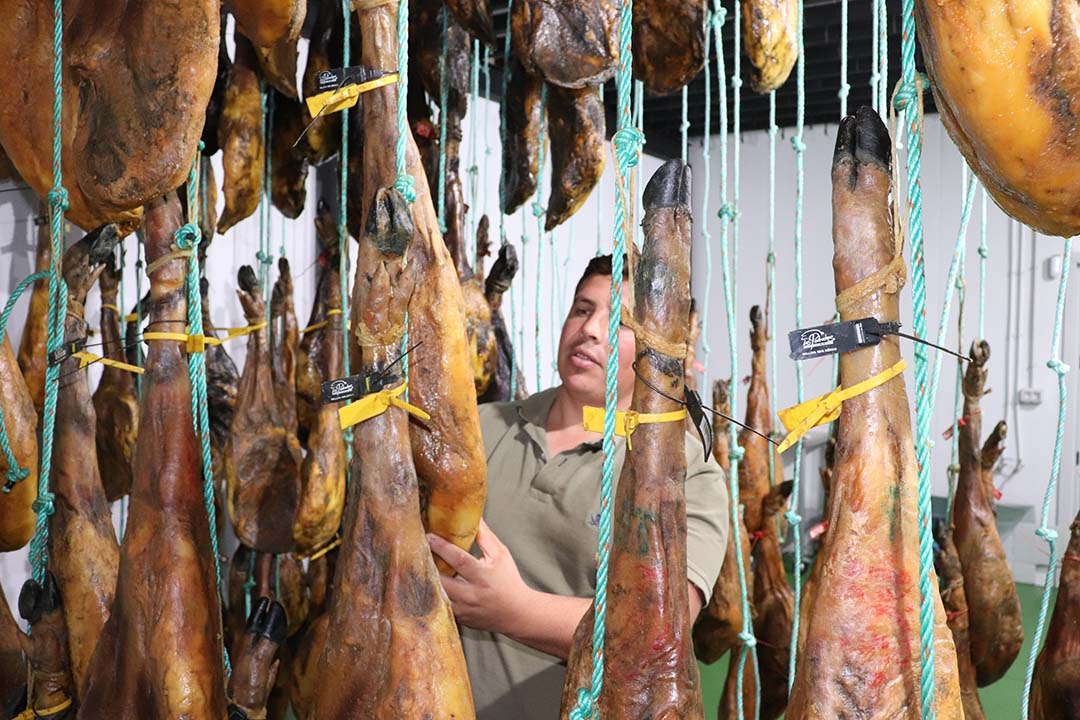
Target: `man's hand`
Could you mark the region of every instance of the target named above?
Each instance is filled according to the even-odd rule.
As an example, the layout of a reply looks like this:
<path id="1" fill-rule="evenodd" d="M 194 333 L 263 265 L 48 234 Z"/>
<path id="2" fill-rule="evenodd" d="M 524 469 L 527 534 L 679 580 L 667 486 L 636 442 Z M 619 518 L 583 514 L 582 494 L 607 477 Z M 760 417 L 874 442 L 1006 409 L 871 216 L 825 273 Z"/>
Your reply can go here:
<path id="1" fill-rule="evenodd" d="M 441 576 L 442 584 L 452 603 L 455 616 L 460 623 L 476 629 L 512 635 L 516 619 L 527 613 L 533 591 L 523 580 L 509 551 L 482 519 L 475 540 L 484 557 L 478 558 L 432 533 L 427 536 L 431 550 L 440 557 L 458 573 L 455 577 Z"/>

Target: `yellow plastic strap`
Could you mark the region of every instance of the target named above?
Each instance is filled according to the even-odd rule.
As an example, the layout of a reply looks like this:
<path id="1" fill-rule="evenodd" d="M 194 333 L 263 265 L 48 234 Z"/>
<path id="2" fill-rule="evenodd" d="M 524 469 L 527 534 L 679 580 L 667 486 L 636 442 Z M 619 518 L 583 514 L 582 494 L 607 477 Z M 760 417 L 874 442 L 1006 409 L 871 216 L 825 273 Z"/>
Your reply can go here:
<path id="1" fill-rule="evenodd" d="M 266 327 L 266 322 L 260 322 L 255 324 L 239 327 L 225 329 L 226 336 L 223 338 L 207 338 L 206 343 L 210 345 L 219 345 L 227 341 L 250 334 Z"/>
<path id="2" fill-rule="evenodd" d="M 783 452 L 792 446 L 812 428 L 836 420 L 839 416 L 843 402 L 874 389 L 902 373 L 906 367 L 906 363 L 902 358 L 896 364 L 876 375 L 847 388 L 838 387 L 829 393 L 806 401 L 801 404 L 778 411 L 779 418 L 789 433 L 778 448 L 778 452 Z"/>
<path id="3" fill-rule="evenodd" d="M 307 98 L 305 102 L 312 117 L 334 113 L 356 105 L 361 94 L 372 90 L 396 83 L 398 79 L 398 73 L 392 73 L 361 84 L 351 84 L 334 91 L 329 91 Z"/>
<path id="4" fill-rule="evenodd" d="M 620 411 L 616 413 L 615 433 L 619 436 L 627 437 L 627 449 L 632 450 L 631 436 L 640 425 L 680 421 L 688 417 L 688 413 L 685 407 L 679 410 L 662 413 L 640 413 L 636 411 Z M 604 424 L 605 413 L 604 408 L 585 406 L 583 414 L 583 424 L 586 431 L 602 433 Z"/>
<path id="5" fill-rule="evenodd" d="M 226 329 L 226 336 L 222 338 L 216 338 L 203 335 L 196 335 L 185 333 L 161 332 L 145 332 L 142 336 L 144 340 L 172 340 L 184 343 L 188 352 L 204 352 L 206 346 L 217 346 L 229 340 L 249 334 L 265 327 L 266 323 L 262 322 L 242 327 Z"/>
<path id="6" fill-rule="evenodd" d="M 107 309 L 111 310 L 119 315 L 120 311 L 116 305 L 108 303 L 101 303 L 101 309 L 103 310 Z"/>
<path id="7" fill-rule="evenodd" d="M 419 408 L 399 398 L 404 392 L 406 387 L 404 382 L 395 388 L 382 390 L 366 396 L 339 409 L 340 428 L 345 429 L 383 413 L 391 406 L 396 406 L 421 419 L 430 420 L 430 415 Z"/>
<path id="8" fill-rule="evenodd" d="M 314 561 L 325 555 L 342 544 L 341 536 L 339 536 L 332 539 L 322 546 L 313 551 L 308 557 L 309 560 Z"/>
<path id="9" fill-rule="evenodd" d="M 131 314 L 124 315 L 123 318 L 125 322 L 129 323 L 138 321 L 139 317 L 138 313 L 129 313 Z"/>
<path id="10" fill-rule="evenodd" d="M 144 374 L 144 369 L 127 363 L 109 358 L 96 355 L 86 351 L 74 352 L 72 356 L 80 359 L 79 369 L 83 369 L 92 363 L 99 363 L 137 374 Z"/>
<path id="11" fill-rule="evenodd" d="M 15 720 L 33 720 L 37 718 L 45 717 L 56 714 L 68 708 L 72 705 L 72 699 L 67 697 L 64 701 L 52 707 L 43 709 L 28 708 L 12 719 Z"/>

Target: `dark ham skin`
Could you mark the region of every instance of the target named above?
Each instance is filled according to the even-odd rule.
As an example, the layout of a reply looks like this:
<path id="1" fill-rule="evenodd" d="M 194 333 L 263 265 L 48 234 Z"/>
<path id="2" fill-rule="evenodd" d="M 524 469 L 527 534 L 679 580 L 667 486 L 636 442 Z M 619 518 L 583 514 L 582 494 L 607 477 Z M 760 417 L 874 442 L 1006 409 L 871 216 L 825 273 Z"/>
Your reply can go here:
<path id="1" fill-rule="evenodd" d="M 971 661 L 969 631 L 968 608 L 959 555 L 952 537 L 953 529 L 944 523 L 938 523 L 933 530 L 937 547 L 934 554 L 935 569 L 939 576 L 941 596 L 956 649 L 961 696 L 965 720 L 985 720 L 986 716 L 979 699 L 974 666 Z"/>
<path id="2" fill-rule="evenodd" d="M 512 41 L 513 52 L 529 73 L 561 87 L 579 89 L 600 84 L 614 76 L 618 54 L 618 6 L 613 0 L 517 0 L 511 7 Z"/>
<path id="3" fill-rule="evenodd" d="M 501 193 L 502 210 L 506 214 L 512 214 L 536 192 L 539 166 L 539 151 L 542 143 L 547 143 L 546 137 L 540 136 L 541 100 L 543 80 L 527 72 L 521 62 L 511 56 L 506 96 L 500 107 L 501 120 L 505 128 L 502 154 Z"/>
<path id="4" fill-rule="evenodd" d="M 24 692 L 27 678 L 26 663 L 22 647 L 22 634 L 16 622 L 2 589 L 0 587 L 0 711 L 10 708 Z M 63 624 L 62 616 L 59 623 Z"/>
<path id="5" fill-rule="evenodd" d="M 685 422 L 642 424 L 633 435 L 616 491 L 609 567 L 605 643 L 604 685 L 599 700 L 599 716 L 608 720 L 703 719 L 699 672 L 693 653 L 686 560 L 685 453 Z M 671 348 L 684 347 L 689 333 L 691 222 L 690 168 L 673 159 L 658 168 L 643 193 L 645 243 L 634 274 L 634 321 L 638 329 L 636 339 L 637 376 L 631 409 L 640 413 L 660 413 L 678 410 L 680 405 L 649 388 L 646 382 L 674 397 L 682 397 L 684 384 L 683 358 L 665 354 Z M 561 716 L 567 718 L 577 699 L 578 688 L 589 688 L 592 671 L 593 612 L 590 608 L 578 626 L 571 646 L 563 692 Z"/>
<path id="6" fill-rule="evenodd" d="M 35 409 L 31 392 L 19 370 L 8 334 L 0 338 L 0 405 L 3 409 L 7 432 L 12 452 L 19 467 L 28 471 L 28 475 L 6 493 L 0 493 L 0 552 L 10 552 L 25 546 L 33 535 L 36 519 L 33 503 L 37 497 L 39 462 L 38 428 L 39 416 Z M 6 473 L 10 469 L 7 460 L 0 454 L 0 472 Z M 6 475 L 0 475 L 1 480 L 6 483 Z"/>
<path id="7" fill-rule="evenodd" d="M 237 711 L 250 720 L 268 717 L 268 706 L 279 670 L 281 661 L 274 658 L 286 637 L 287 618 L 284 607 L 280 603 L 262 595 L 253 605 L 242 636 L 234 643 L 233 670 L 229 678 L 227 692 L 230 714 Z"/>
<path id="8" fill-rule="evenodd" d="M 69 657 L 68 633 L 61 595 L 54 576 L 47 572 L 42 585 L 32 579 L 25 582 L 20 592 L 18 606 L 21 617 L 31 625 L 33 631 L 28 635 L 16 630 L 19 644 L 26 662 L 22 673 L 27 680 L 25 708 L 36 711 L 51 709 L 70 699 L 72 703 L 69 707 L 56 713 L 32 715 L 50 720 L 71 720 L 76 717 L 77 705 L 74 680 Z M 10 613 L 5 606 L 4 613 Z"/>
<path id="9" fill-rule="evenodd" d="M 116 597 L 83 686 L 79 717 L 88 720 L 144 720 L 148 718 L 184 718 L 188 720 L 220 720 L 226 713 L 222 615 L 211 548 L 211 530 L 204 500 L 201 448 L 193 430 L 191 392 L 187 359 L 180 342 L 158 340 L 149 342 L 140 401 L 140 424 L 128 520 L 121 552 Z M 184 333 L 187 317 L 186 260 L 174 257 L 150 273 L 150 318 L 154 331 Z M 151 263 L 169 253 L 174 233 L 183 221 L 175 192 L 146 206 L 144 234 L 147 261 Z"/>
<path id="10" fill-rule="evenodd" d="M 800 617 L 799 636 L 797 640 L 798 655 L 802 653 L 804 647 L 806 630 L 809 624 L 809 619 L 817 589 L 821 577 L 823 554 L 816 551 L 810 572 L 802 587 L 800 603 Z M 825 457 L 825 465 L 819 468 L 819 475 L 822 484 L 824 516 L 827 520 L 831 513 L 830 504 L 832 481 L 835 463 L 836 436 L 834 430 L 831 434 L 826 444 Z M 824 543 L 824 535 L 829 529 L 825 526 L 819 540 L 819 549 Z"/>
<path id="11" fill-rule="evenodd" d="M 774 456 L 773 471 L 774 477 L 769 478 L 769 453 L 774 452 L 774 447 L 767 439 L 745 428 L 739 432 L 739 444 L 744 450 L 744 456 L 739 465 L 739 487 L 740 501 L 744 506 L 744 524 L 751 534 L 759 533 L 765 520 L 764 500 L 774 485 L 776 472 L 782 469 L 782 463 L 778 455 Z M 754 305 L 750 310 L 752 362 L 745 416 L 745 424 L 768 436 L 772 429 L 772 422 L 766 371 L 767 330 L 765 317 L 759 306 Z"/>
<path id="12" fill-rule="evenodd" d="M 981 453 L 982 424 L 979 403 L 984 392 L 990 348 L 986 341 L 974 341 L 963 383 L 965 425 L 958 430 L 959 462 L 960 466 L 953 506 L 954 539 L 960 558 L 969 613 L 971 657 L 979 686 L 983 687 L 1001 678 L 1016 659 L 1023 642 L 1022 614 L 1015 583 L 996 524 L 996 518 L 983 476 Z"/>
<path id="13" fill-rule="evenodd" d="M 794 597 L 785 574 L 777 525 L 776 515 L 784 511 L 792 488 L 791 481 L 785 481 L 775 486 L 762 501 L 762 525 L 753 548 L 753 582 L 754 632 L 760 641 L 756 649 L 758 661 L 762 708 L 759 717 L 763 720 L 774 720 L 782 715 L 787 704 L 791 637 Z M 771 451 L 773 446 L 766 444 L 767 451 Z"/>
<path id="14" fill-rule="evenodd" d="M 914 720 L 920 717 L 920 611 L 917 492 L 917 470 L 911 430 L 911 410 L 902 378 L 898 376 L 844 403 L 838 433 L 828 532 L 822 547 L 822 571 L 786 714 L 801 720 Z M 891 187 L 891 142 L 885 125 L 873 110 L 862 106 L 855 115 L 844 118 L 839 127 L 832 168 L 835 283 L 842 320 L 876 316 L 881 322 L 899 321 L 899 277 L 888 269 L 898 251 L 889 199 Z M 938 718 L 962 718 L 955 650 L 939 594 L 933 591 L 935 667 L 935 704 Z M 848 387 L 886 371 L 902 358 L 897 338 L 885 338 L 879 345 L 840 355 L 841 385 Z"/>
<path id="15" fill-rule="evenodd" d="M 309 718 L 376 720 L 427 718 L 434 720 L 468 720 L 474 716 L 470 685 L 454 617 L 427 542 L 419 510 L 419 488 L 409 440 L 409 419 L 405 410 L 394 406 L 354 426 L 354 451 L 333 594 L 329 609 L 329 626 L 318 667 L 319 689 Z M 351 341 L 355 343 L 358 371 L 368 373 L 383 371 L 399 356 L 406 314 L 417 276 L 410 246 L 414 233 L 410 209 L 397 189 L 379 190 L 360 242 L 357 275 L 354 290 Z"/>
<path id="16" fill-rule="evenodd" d="M 219 122 L 219 144 L 222 149 L 224 175 L 222 187 L 225 198 L 225 206 L 218 220 L 217 231 L 222 234 L 242 220 L 252 215 L 258 207 L 262 196 L 264 159 L 267 145 L 263 127 L 261 97 L 255 50 L 247 39 L 237 32 L 235 36 L 236 47 L 235 58 L 230 70 Z"/>
<path id="17" fill-rule="evenodd" d="M 992 508 L 996 516 L 997 491 L 994 482 L 994 469 L 1005 448 L 1005 442 L 1007 435 L 1007 424 L 1005 420 L 1001 420 L 995 426 L 984 442 L 981 452 L 980 462 L 981 472 L 986 497 L 990 498 Z"/>
<path id="18" fill-rule="evenodd" d="M 1047 630 L 1046 641 L 1036 660 L 1030 706 L 1032 720 L 1074 720 L 1080 717 L 1080 513 L 1071 524 L 1071 538 L 1061 561 L 1061 572 L 1054 610 Z"/>
<path id="19" fill-rule="evenodd" d="M 633 23 L 633 45 L 634 77 L 643 81 L 646 91 L 651 95 L 668 95 L 681 89 L 700 72 L 704 65 L 704 51 L 708 36 L 706 30 L 707 3 L 702 0 L 686 2 L 667 2 L 663 0 L 639 0 L 634 4 Z"/>
<path id="20" fill-rule="evenodd" d="M 593 86 L 574 91 L 549 85 L 547 99 L 548 125 L 551 153 L 552 181 L 545 222 L 545 231 L 551 231 L 576 213 L 588 198 L 603 172 L 605 156 L 605 113 L 598 89 Z"/>

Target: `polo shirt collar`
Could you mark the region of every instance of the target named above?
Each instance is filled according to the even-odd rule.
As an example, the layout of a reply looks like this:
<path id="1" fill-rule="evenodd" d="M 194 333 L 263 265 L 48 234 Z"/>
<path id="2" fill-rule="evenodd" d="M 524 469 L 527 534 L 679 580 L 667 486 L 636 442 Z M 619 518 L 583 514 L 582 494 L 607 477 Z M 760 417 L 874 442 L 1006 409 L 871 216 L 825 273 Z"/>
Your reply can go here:
<path id="1" fill-rule="evenodd" d="M 523 400 L 518 401 L 515 406 L 517 413 L 525 431 L 546 456 L 547 452 L 546 424 L 549 413 L 560 388 L 560 385 L 533 394 Z M 601 440 L 583 442 L 576 447 L 579 449 L 599 450 L 603 444 Z"/>

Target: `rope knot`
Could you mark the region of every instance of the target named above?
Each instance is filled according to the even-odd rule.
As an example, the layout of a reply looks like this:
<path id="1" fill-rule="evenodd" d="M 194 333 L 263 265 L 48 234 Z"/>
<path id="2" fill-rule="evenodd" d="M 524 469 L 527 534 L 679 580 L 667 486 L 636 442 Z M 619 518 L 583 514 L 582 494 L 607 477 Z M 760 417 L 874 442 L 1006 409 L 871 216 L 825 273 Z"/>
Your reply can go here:
<path id="1" fill-rule="evenodd" d="M 757 645 L 757 642 L 756 638 L 752 632 L 739 632 L 738 637 L 743 644 L 748 647 L 753 647 Z"/>
<path id="2" fill-rule="evenodd" d="M 929 83 L 928 77 L 922 73 L 916 73 L 913 80 L 901 83 L 897 89 L 893 101 L 894 109 L 898 111 L 903 111 L 907 106 L 909 102 L 914 101 L 923 90 L 928 87 Z"/>
<path id="3" fill-rule="evenodd" d="M 739 446 L 737 443 L 732 445 L 729 454 L 729 458 L 734 461 L 740 461 L 744 458 L 745 450 L 740 444 Z"/>
<path id="4" fill-rule="evenodd" d="M 407 173 L 404 172 L 399 174 L 393 186 L 404 198 L 408 203 L 412 204 L 416 200 L 415 179 Z"/>
<path id="5" fill-rule="evenodd" d="M 774 265 L 776 261 L 776 257 L 774 251 L 768 251 L 766 259 L 768 265 Z"/>
<path id="6" fill-rule="evenodd" d="M 54 505 L 55 495 L 48 491 L 40 494 L 38 498 L 32 503 L 32 509 L 40 516 L 43 512 L 45 516 L 51 516 L 54 512 Z"/>
<path id="7" fill-rule="evenodd" d="M 732 87 L 737 91 L 742 87 L 743 83 L 741 76 L 733 76 L 731 82 Z"/>
<path id="8" fill-rule="evenodd" d="M 792 510 L 789 510 L 784 513 L 784 517 L 791 526 L 799 526 L 802 521 L 802 517 L 796 512 Z"/>
<path id="9" fill-rule="evenodd" d="M 643 134 L 634 127 L 624 127 L 616 132 L 612 141 L 615 147 L 616 157 L 620 164 L 626 169 L 638 165 L 640 148 L 644 140 Z"/>
<path id="10" fill-rule="evenodd" d="M 795 152 L 799 154 L 804 153 L 807 147 L 805 143 L 800 135 L 796 135 L 791 138 L 791 144 Z"/>
<path id="11" fill-rule="evenodd" d="M 1054 371 L 1057 375 L 1062 376 L 1066 374 L 1070 371 L 1070 366 L 1059 359 L 1054 358 L 1047 362 L 1047 366 Z"/>
<path id="12" fill-rule="evenodd" d="M 738 212 L 733 204 L 729 203 L 723 204 L 718 212 L 718 218 L 733 222 L 737 218 Z"/>
<path id="13" fill-rule="evenodd" d="M 570 713 L 570 720 L 587 720 L 592 717 L 592 706 L 591 697 L 588 690 L 583 688 L 578 688 L 577 693 L 577 701 L 572 709 Z"/>
<path id="14" fill-rule="evenodd" d="M 846 99 L 849 95 L 851 89 L 851 85 L 846 81 L 842 83 L 838 92 L 838 96 L 841 100 Z"/>
<path id="15" fill-rule="evenodd" d="M 987 259 L 989 255 L 989 248 L 985 246 L 980 245 L 977 249 L 979 256 L 983 259 Z"/>
<path id="16" fill-rule="evenodd" d="M 467 174 L 474 176 L 474 177 L 478 175 L 479 169 L 477 165 L 473 163 L 467 170 Z"/>
<path id="17" fill-rule="evenodd" d="M 1036 535 L 1050 543 L 1052 543 L 1056 541 L 1058 537 L 1058 532 L 1054 529 L 1043 526 L 1036 530 Z"/>
<path id="18" fill-rule="evenodd" d="M 546 208 L 538 201 L 534 201 L 531 205 L 532 213 L 535 217 L 539 218 L 543 217 L 546 213 Z"/>
<path id="19" fill-rule="evenodd" d="M 199 140 L 198 145 L 198 149 L 201 153 L 205 148 L 205 143 L 201 140 Z"/>
<path id="20" fill-rule="evenodd" d="M 177 249 L 182 250 L 189 250 L 196 247 L 201 239 L 201 234 L 197 225 L 189 222 L 183 225 L 174 232 L 174 243 Z"/>
<path id="21" fill-rule="evenodd" d="M 771 139 L 775 139 L 776 135 L 778 134 L 779 128 L 776 124 L 772 124 L 768 129 L 768 135 Z"/>
<path id="22" fill-rule="evenodd" d="M 14 488 L 15 484 L 27 478 L 29 474 L 29 468 L 24 468 L 14 467 L 7 470 L 5 475 L 7 479 L 6 483 L 2 489 L 4 493 L 9 493 Z"/>
<path id="23" fill-rule="evenodd" d="M 715 27 L 722 27 L 726 20 L 727 9 L 722 6 L 713 13 L 712 12 L 709 22 Z"/>
<path id="24" fill-rule="evenodd" d="M 47 194 L 47 200 L 54 211 L 65 212 L 69 209 L 69 198 L 68 193 L 65 187 L 59 186 L 51 189 Z"/>

